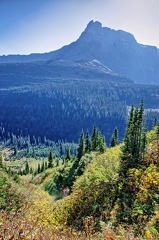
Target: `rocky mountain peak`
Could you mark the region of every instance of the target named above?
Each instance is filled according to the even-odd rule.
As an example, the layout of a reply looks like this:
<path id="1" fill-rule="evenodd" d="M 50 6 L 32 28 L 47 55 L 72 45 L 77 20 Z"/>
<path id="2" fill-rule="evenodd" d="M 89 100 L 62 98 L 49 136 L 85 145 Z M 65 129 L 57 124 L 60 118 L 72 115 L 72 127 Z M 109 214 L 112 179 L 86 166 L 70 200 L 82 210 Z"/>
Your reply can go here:
<path id="1" fill-rule="evenodd" d="M 87 40 L 93 39 L 97 41 L 104 42 L 120 42 L 120 41 L 124 43 L 125 42 L 129 43 L 130 44 L 136 44 L 137 42 L 133 35 L 130 33 L 126 32 L 122 30 L 116 30 L 106 27 L 102 27 L 102 25 L 99 21 L 95 21 L 91 20 L 88 24 L 86 28 L 82 33 L 79 39 L 82 40 L 85 38 L 87 42 Z"/>
<path id="2" fill-rule="evenodd" d="M 98 30 L 102 28 L 102 24 L 98 21 L 95 21 L 91 20 L 87 25 L 86 30 L 91 30 L 89 29 L 94 30 Z"/>

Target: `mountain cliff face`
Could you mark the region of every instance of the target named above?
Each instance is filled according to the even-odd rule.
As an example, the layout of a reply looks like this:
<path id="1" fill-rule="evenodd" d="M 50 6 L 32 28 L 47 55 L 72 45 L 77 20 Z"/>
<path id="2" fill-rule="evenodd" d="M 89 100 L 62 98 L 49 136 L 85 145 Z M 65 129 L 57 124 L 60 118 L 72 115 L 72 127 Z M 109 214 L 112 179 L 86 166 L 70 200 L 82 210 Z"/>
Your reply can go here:
<path id="1" fill-rule="evenodd" d="M 86 28 L 77 41 L 74 42 L 69 45 L 65 46 L 58 50 L 47 53 L 41 54 L 19 55 L 0 56 L 0 63 L 17 62 L 47 61 L 50 60 L 56 61 L 73 62 L 90 62 L 94 60 L 98 61 L 106 67 L 110 69 L 114 72 L 124 75 L 131 79 L 136 83 L 159 84 L 159 51 L 156 47 L 143 45 L 138 43 L 137 42 L 132 34 L 119 30 L 117 31 L 106 27 L 102 27 L 101 22 L 90 21 Z"/>
<path id="2" fill-rule="evenodd" d="M 120 30 L 116 31 L 109 28 L 103 27 L 102 28 L 101 23 L 91 21 L 87 26 L 87 27 L 78 40 L 68 46 L 66 46 L 56 52 L 50 53 L 52 59 L 62 59 L 74 61 L 90 61 L 96 59 L 109 68 L 115 72 L 122 74 L 127 76 L 133 80 L 137 83 L 142 83 L 159 84 L 159 50 L 155 47 L 138 44 L 133 35 L 129 33 Z"/>

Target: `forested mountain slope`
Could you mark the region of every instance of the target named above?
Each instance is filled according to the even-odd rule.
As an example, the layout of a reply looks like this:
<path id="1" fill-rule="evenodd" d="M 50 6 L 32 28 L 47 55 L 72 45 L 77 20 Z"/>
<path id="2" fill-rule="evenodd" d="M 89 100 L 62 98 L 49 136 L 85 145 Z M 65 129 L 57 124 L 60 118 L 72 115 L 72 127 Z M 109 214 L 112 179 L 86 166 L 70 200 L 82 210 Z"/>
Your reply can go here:
<path id="1" fill-rule="evenodd" d="M 87 131 L 91 132 L 95 123 L 100 128 L 102 133 L 106 136 L 106 140 L 108 145 L 114 128 L 117 127 L 119 131 L 119 136 L 121 140 L 125 132 L 125 125 L 129 107 L 132 103 L 137 104 L 143 99 L 147 113 L 147 122 L 149 127 L 153 126 L 154 117 L 158 117 L 158 111 L 159 87 L 153 86 L 143 86 L 130 83 L 123 83 L 116 81 L 116 77 L 109 75 L 116 82 L 96 79 L 78 79 L 40 77 L 41 75 L 36 74 L 30 78 L 29 73 L 22 76 L 20 72 L 20 77 L 14 79 L 13 75 L 2 82 L 2 86 L 0 89 L 0 105 L 1 109 L 0 120 L 1 125 L 0 132 L 1 140 L 11 137 L 11 134 L 27 136 L 29 134 L 32 140 L 34 135 L 37 139 L 39 136 L 43 143 L 45 137 L 48 139 L 56 141 L 61 140 L 73 141 L 77 142 L 81 130 Z"/>

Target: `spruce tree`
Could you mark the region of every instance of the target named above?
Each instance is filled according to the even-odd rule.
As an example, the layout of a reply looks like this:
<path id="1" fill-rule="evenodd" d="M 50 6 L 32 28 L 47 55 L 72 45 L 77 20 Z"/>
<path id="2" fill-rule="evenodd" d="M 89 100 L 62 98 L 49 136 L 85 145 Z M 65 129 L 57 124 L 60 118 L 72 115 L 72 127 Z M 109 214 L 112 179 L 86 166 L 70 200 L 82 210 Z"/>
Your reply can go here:
<path id="1" fill-rule="evenodd" d="M 86 135 L 85 146 L 85 151 L 86 153 L 90 153 L 91 149 L 91 142 L 88 131 L 87 131 Z"/>
<path id="2" fill-rule="evenodd" d="M 77 158 L 79 161 L 84 154 L 85 154 L 85 147 L 84 134 L 82 130 L 82 132 L 79 140 L 79 144 L 77 150 Z"/>
<path id="3" fill-rule="evenodd" d="M 132 162 L 133 166 L 131 167 L 135 167 L 135 163 L 138 161 L 139 155 L 140 145 L 141 131 L 140 124 L 139 111 L 137 107 L 134 111 L 133 122 L 133 123 L 131 127 L 131 146 Z"/>
<path id="4" fill-rule="evenodd" d="M 97 150 L 97 146 L 98 134 L 98 128 L 97 130 L 96 126 L 94 126 L 93 131 L 92 138 L 91 139 L 92 147 L 92 151 L 96 151 Z"/>
<path id="5" fill-rule="evenodd" d="M 154 120 L 153 127 L 157 126 L 157 118 L 155 116 Z"/>
<path id="6" fill-rule="evenodd" d="M 38 163 L 38 167 L 37 172 L 40 173 L 41 172 L 41 168 L 40 163 Z"/>
<path id="7" fill-rule="evenodd" d="M 18 149 L 17 144 L 14 148 L 14 152 L 13 155 L 16 156 L 18 152 Z"/>
<path id="8" fill-rule="evenodd" d="M 144 134 L 143 121 L 143 116 L 144 112 L 143 105 L 143 101 L 141 101 L 140 108 L 140 109 L 132 107 L 130 113 L 130 115 L 128 121 L 126 132 L 124 140 L 124 146 L 122 150 L 123 154 L 122 153 L 122 158 L 123 174 L 124 172 L 124 168 L 126 172 L 127 170 L 127 169 L 139 166 L 141 163 L 141 159 L 143 159 L 143 147 L 144 149 L 143 143 L 145 142 L 146 145 L 146 140 L 144 139 L 146 136 L 145 134 L 143 139 L 142 134 Z M 141 154 L 141 150 L 142 148 L 142 153 Z"/>
<path id="9" fill-rule="evenodd" d="M 65 160 L 70 160 L 71 159 L 70 152 L 70 148 L 68 147 L 66 152 L 66 156 Z"/>
<path id="10" fill-rule="evenodd" d="M 110 146 L 113 147 L 117 145 L 118 143 L 118 132 L 117 128 L 115 128 L 113 134 L 111 138 L 111 141 Z"/>
<path id="11" fill-rule="evenodd" d="M 25 174 L 29 174 L 29 165 L 27 161 L 26 160 L 25 169 Z"/>
<path id="12" fill-rule="evenodd" d="M 115 145 L 115 140 L 114 135 L 112 135 L 110 143 L 110 147 L 114 147 Z"/>
<path id="13" fill-rule="evenodd" d="M 105 139 L 103 135 L 101 133 L 96 127 L 97 126 L 94 126 L 93 131 L 92 137 L 91 140 L 91 147 L 92 145 L 91 150 L 94 151 L 98 151 L 102 153 L 105 151 L 106 147 Z"/>
<path id="14" fill-rule="evenodd" d="M 53 166 L 53 158 L 52 151 L 50 151 L 48 161 L 48 168 L 52 168 Z"/>
<path id="15" fill-rule="evenodd" d="M 49 168 L 48 167 L 48 164 L 46 160 L 45 162 L 45 169 Z"/>
<path id="16" fill-rule="evenodd" d="M 147 141 L 146 138 L 146 134 L 144 131 L 141 136 L 140 151 L 140 161 L 142 165 L 142 161 L 143 162 L 146 149 L 146 145 Z"/>
<path id="17" fill-rule="evenodd" d="M 118 143 L 118 132 L 117 128 L 114 129 L 114 133 L 115 145 L 119 144 Z"/>
<path id="18" fill-rule="evenodd" d="M 145 129 L 143 125 L 143 116 L 144 112 L 143 105 L 143 101 L 141 101 L 140 108 L 135 108 L 132 106 L 129 117 L 124 141 L 124 145 L 122 149 L 121 164 L 121 166 L 119 174 L 120 178 L 119 183 L 120 187 L 119 188 L 119 210 L 118 215 L 119 221 L 123 221 L 128 223 L 132 223 L 132 212 L 135 196 L 134 191 L 136 191 L 132 187 L 130 183 L 130 180 L 132 183 L 133 179 L 133 175 L 130 176 L 131 171 L 134 171 L 135 168 L 140 168 L 143 166 L 144 162 L 144 157 L 146 145 L 146 136 Z"/>
<path id="19" fill-rule="evenodd" d="M 31 166 L 29 172 L 31 174 L 33 174 L 33 170 Z"/>
<path id="20" fill-rule="evenodd" d="M 31 153 L 30 152 L 30 145 L 27 141 L 27 154 Z"/>
<path id="21" fill-rule="evenodd" d="M 104 153 L 106 149 L 106 145 L 104 136 L 101 134 L 102 133 L 98 131 L 97 134 L 97 143 L 96 150 L 100 152 L 100 153 Z"/>
<path id="22" fill-rule="evenodd" d="M 42 173 L 45 169 L 44 161 L 43 160 L 41 167 L 41 171 Z"/>
<path id="23" fill-rule="evenodd" d="M 0 154 L 0 168 L 3 168 L 3 159 L 1 151 Z"/>

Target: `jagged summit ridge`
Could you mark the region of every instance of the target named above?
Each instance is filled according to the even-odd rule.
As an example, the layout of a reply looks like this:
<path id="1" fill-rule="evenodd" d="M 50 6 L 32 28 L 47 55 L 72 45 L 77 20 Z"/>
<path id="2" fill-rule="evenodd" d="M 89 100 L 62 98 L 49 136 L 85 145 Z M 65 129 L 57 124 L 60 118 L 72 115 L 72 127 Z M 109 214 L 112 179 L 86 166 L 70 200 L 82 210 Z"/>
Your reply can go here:
<path id="1" fill-rule="evenodd" d="M 86 29 L 101 29 L 102 27 L 102 23 L 98 21 L 95 21 L 91 20 L 87 25 Z"/>
<path id="2" fill-rule="evenodd" d="M 95 35 L 97 39 L 98 38 L 106 38 L 115 42 L 116 40 L 121 41 L 132 42 L 137 43 L 136 39 L 134 37 L 131 33 L 126 32 L 122 30 L 116 30 L 106 27 L 102 27 L 102 24 L 100 22 L 91 20 L 87 25 L 86 29 L 84 31 L 81 35 L 81 37 L 86 34 L 93 35 Z"/>

